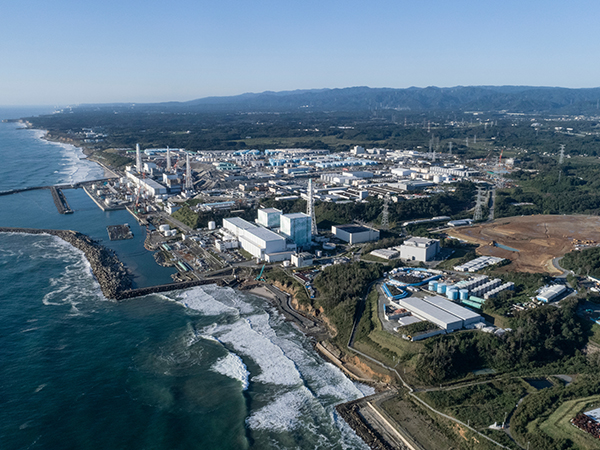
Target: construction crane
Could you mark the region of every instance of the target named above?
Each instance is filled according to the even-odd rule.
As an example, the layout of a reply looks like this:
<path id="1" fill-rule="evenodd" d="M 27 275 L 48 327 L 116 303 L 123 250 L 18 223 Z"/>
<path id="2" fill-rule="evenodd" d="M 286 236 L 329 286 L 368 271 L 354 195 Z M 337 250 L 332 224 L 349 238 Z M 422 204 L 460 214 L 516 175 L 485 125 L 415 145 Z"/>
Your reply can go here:
<path id="1" fill-rule="evenodd" d="M 259 274 L 255 279 L 257 281 L 267 282 L 266 281 L 262 275 L 263 275 L 264 269 L 266 265 L 266 264 L 267 263 L 263 264 L 263 265 Z"/>

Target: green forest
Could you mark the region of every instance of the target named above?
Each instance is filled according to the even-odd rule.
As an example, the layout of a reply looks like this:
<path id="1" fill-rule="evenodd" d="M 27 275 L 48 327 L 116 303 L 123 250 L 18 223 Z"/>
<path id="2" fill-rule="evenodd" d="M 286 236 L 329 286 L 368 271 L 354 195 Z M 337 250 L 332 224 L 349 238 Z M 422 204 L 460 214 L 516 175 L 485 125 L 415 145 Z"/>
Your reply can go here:
<path id="1" fill-rule="evenodd" d="M 561 307 L 557 308 L 553 305 L 546 305 L 539 308 L 518 313 L 511 321 L 511 331 L 502 338 L 490 334 L 478 332 L 465 332 L 453 335 L 442 336 L 427 340 L 425 344 L 427 351 L 421 354 L 417 370 L 421 379 L 429 384 L 436 383 L 464 376 L 470 371 L 484 367 L 489 367 L 501 372 L 512 372 L 522 370 L 535 370 L 547 365 L 556 365 L 557 370 L 584 372 L 589 370 L 585 357 L 580 351 L 587 342 L 591 326 L 577 315 L 577 300 L 573 299 L 561 303 Z"/>
<path id="2" fill-rule="evenodd" d="M 567 269 L 572 270 L 579 275 L 587 275 L 600 278 L 600 248 L 596 247 L 567 253 L 561 260 L 561 266 Z"/>

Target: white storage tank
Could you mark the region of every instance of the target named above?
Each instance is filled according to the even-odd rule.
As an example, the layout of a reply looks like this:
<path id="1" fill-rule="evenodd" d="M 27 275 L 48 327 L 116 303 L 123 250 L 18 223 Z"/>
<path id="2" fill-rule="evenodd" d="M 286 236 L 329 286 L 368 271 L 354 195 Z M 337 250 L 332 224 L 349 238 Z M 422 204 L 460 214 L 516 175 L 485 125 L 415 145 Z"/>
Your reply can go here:
<path id="1" fill-rule="evenodd" d="M 208 229 L 210 230 L 214 230 L 216 229 L 216 225 L 215 221 L 209 221 L 208 224 Z"/>
<path id="2" fill-rule="evenodd" d="M 163 224 L 159 226 L 159 231 L 163 232 L 169 230 L 170 230 L 170 226 L 167 224 Z"/>
<path id="3" fill-rule="evenodd" d="M 446 293 L 446 285 L 442 283 L 439 283 L 437 287 L 437 293 L 444 294 Z"/>

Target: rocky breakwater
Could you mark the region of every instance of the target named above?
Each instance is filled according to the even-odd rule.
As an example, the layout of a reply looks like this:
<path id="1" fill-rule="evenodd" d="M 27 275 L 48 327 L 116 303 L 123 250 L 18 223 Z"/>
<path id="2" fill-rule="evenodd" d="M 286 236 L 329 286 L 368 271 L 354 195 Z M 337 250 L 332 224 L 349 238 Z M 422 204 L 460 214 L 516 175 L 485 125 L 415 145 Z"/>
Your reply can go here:
<path id="1" fill-rule="evenodd" d="M 76 231 L 20 228 L 0 227 L 0 232 L 35 234 L 47 234 L 57 236 L 83 252 L 91 266 L 93 273 L 100 285 L 104 296 L 111 299 L 119 299 L 122 292 L 131 289 L 132 285 L 131 277 L 126 268 L 113 251 L 101 245 L 89 237 Z"/>

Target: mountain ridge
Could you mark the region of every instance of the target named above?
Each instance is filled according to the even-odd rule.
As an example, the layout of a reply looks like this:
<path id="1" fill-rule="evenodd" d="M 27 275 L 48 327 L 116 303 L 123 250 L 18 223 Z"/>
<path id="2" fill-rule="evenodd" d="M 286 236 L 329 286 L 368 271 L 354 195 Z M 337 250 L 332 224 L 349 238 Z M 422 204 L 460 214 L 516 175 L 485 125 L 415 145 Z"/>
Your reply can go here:
<path id="1" fill-rule="evenodd" d="M 533 113 L 582 114 L 596 111 L 600 115 L 600 88 L 571 88 L 535 86 L 458 86 L 442 88 L 431 86 L 422 88 L 414 87 L 400 89 L 394 88 L 372 88 L 365 86 L 340 88 L 307 89 L 287 91 L 266 91 L 258 93 L 245 93 L 233 96 L 212 96 L 181 102 L 98 104 L 82 104 L 74 108 L 94 108 L 113 107 L 140 110 L 203 112 L 219 111 L 232 112 L 276 112 L 304 110 L 309 111 L 359 111 L 385 109 L 391 109 L 401 111 L 479 111 L 507 111 L 519 113 Z"/>

